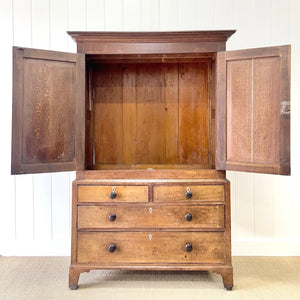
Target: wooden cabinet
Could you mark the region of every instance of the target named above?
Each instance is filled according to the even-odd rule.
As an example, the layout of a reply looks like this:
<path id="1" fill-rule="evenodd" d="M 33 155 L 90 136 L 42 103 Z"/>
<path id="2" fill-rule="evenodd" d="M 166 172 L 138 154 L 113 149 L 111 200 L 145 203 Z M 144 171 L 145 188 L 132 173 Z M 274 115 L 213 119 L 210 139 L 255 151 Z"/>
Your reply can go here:
<path id="1" fill-rule="evenodd" d="M 231 289 L 233 285 L 230 230 L 230 192 L 225 170 L 231 170 L 290 175 L 290 122 L 290 46 L 285 46 L 225 52 L 225 42 L 235 31 L 193 31 L 186 32 L 68 32 L 77 43 L 77 54 L 14 47 L 13 124 L 12 149 L 12 174 L 77 170 L 77 177 L 73 184 L 72 250 L 70 272 L 70 288 L 77 288 L 80 273 L 94 269 L 210 270 L 221 274 L 226 288 Z"/>
<path id="2" fill-rule="evenodd" d="M 230 187 L 224 173 L 213 170 L 140 170 L 112 171 L 108 170 L 96 171 L 77 172 L 77 177 L 73 184 L 73 208 L 72 261 L 70 271 L 70 288 L 77 288 L 79 273 L 94 269 L 113 269 L 154 270 L 210 270 L 221 274 L 226 288 L 231 289 L 233 284 L 232 279 L 230 229 Z M 124 197 L 124 191 L 136 191 L 136 195 L 129 199 Z M 112 193 L 116 194 L 112 200 Z"/>

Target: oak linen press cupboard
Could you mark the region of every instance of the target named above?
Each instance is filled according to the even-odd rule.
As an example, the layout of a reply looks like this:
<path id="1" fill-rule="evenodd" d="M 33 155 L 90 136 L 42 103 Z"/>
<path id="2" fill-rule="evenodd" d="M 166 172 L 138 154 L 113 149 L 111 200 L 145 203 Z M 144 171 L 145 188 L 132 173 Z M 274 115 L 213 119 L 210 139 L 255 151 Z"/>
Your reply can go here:
<path id="1" fill-rule="evenodd" d="M 72 247 L 69 285 L 71 289 L 77 289 L 80 273 L 95 269 L 170 270 L 207 270 L 221 274 L 226 289 L 233 289 L 233 276 L 231 256 L 230 185 L 226 178 L 225 170 L 231 170 L 277 174 L 290 174 L 289 140 L 290 114 L 290 46 L 283 46 L 225 52 L 225 42 L 235 31 L 190 31 L 186 32 L 68 32 L 77 43 L 77 54 L 14 47 L 13 96 L 12 174 L 77 170 L 77 175 L 73 185 L 72 230 Z"/>

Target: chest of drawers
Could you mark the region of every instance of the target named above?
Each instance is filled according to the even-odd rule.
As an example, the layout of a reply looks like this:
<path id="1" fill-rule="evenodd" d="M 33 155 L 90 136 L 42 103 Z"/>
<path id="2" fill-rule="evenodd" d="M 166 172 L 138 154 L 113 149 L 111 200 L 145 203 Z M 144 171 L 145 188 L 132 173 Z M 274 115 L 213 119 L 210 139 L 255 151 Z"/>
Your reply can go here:
<path id="1" fill-rule="evenodd" d="M 73 184 L 73 206 L 72 263 L 70 269 L 70 288 L 77 288 L 80 273 L 95 269 L 188 270 L 208 270 L 220 273 L 223 278 L 224 286 L 228 289 L 232 288 L 232 272 L 230 248 L 230 209 L 229 182 L 218 172 L 212 170 L 199 175 L 199 171 L 179 172 L 181 171 L 126 171 L 126 179 L 118 179 L 120 172 L 102 171 L 98 177 L 94 172 L 79 172 L 77 178 Z"/>

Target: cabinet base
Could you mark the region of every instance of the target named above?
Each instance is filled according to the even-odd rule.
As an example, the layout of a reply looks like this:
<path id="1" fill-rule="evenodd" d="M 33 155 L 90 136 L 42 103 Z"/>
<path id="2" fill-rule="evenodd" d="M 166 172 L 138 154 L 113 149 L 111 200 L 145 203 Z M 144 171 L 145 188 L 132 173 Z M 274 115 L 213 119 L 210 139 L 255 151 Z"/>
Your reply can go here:
<path id="1" fill-rule="evenodd" d="M 232 291 L 233 287 L 233 270 L 232 266 L 231 266 L 224 268 L 220 269 L 216 269 L 216 270 L 212 272 L 215 272 L 221 275 L 223 280 L 224 288 L 228 291 Z"/>
<path id="2" fill-rule="evenodd" d="M 69 287 L 71 290 L 75 290 L 79 287 L 78 286 L 79 277 L 82 272 L 82 270 L 78 268 L 75 268 L 71 266 L 69 270 Z"/>
<path id="3" fill-rule="evenodd" d="M 81 273 L 88 272 L 92 270 L 110 269 L 113 270 L 151 270 L 170 271 L 174 270 L 187 271 L 210 271 L 221 275 L 223 280 L 224 288 L 229 291 L 231 291 L 233 287 L 233 269 L 231 265 L 227 266 L 206 266 L 184 265 L 186 266 L 175 265 L 171 266 L 159 265 L 152 266 L 140 265 L 116 266 L 118 265 L 111 266 L 105 265 L 101 266 L 83 265 L 71 265 L 69 271 L 69 287 L 71 290 L 75 290 L 78 288 L 78 284 L 79 278 Z"/>

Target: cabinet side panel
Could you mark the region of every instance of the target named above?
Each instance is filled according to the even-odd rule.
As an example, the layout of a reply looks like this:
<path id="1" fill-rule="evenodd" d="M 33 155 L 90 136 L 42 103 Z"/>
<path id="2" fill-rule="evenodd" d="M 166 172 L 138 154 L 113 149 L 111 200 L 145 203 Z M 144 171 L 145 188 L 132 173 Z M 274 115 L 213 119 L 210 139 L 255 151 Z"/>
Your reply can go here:
<path id="1" fill-rule="evenodd" d="M 215 85 L 214 89 L 216 100 L 216 108 L 215 113 L 216 111 L 215 134 L 215 161 L 217 170 L 226 170 L 226 150 L 227 146 L 226 131 L 226 61 L 225 57 L 226 53 L 224 52 L 218 52 L 216 56 L 215 73 Z"/>
<path id="2" fill-rule="evenodd" d="M 215 78 L 216 80 L 215 67 L 215 59 L 213 59 L 208 61 L 208 101 L 209 105 L 208 116 L 208 149 L 209 151 L 208 156 L 208 160 L 209 166 L 214 169 L 216 165 L 215 161 L 216 131 L 216 96 L 215 91 L 216 85 Z"/>
<path id="3" fill-rule="evenodd" d="M 122 148 L 123 144 L 122 139 L 123 139 L 122 132 L 122 120 L 123 116 L 122 111 L 123 102 L 122 87 L 123 82 L 122 75 L 122 66 L 119 64 L 114 64 L 110 65 L 97 65 L 94 81 L 95 81 L 95 99 L 94 112 L 95 116 L 94 121 L 95 131 L 95 164 L 114 164 L 123 162 L 123 157 Z"/>

